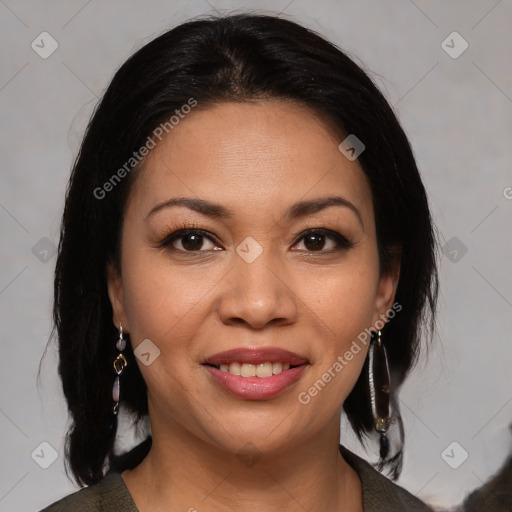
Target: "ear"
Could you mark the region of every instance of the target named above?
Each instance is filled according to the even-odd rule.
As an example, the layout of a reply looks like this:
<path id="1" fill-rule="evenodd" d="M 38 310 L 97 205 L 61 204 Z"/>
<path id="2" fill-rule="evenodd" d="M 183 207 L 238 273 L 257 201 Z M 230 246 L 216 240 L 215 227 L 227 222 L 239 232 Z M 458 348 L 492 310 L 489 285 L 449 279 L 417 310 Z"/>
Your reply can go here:
<path id="1" fill-rule="evenodd" d="M 385 272 L 382 273 L 379 279 L 375 301 L 375 305 L 372 323 L 373 326 L 378 320 L 382 320 L 385 322 L 387 319 L 387 312 L 391 309 L 393 305 L 400 274 L 401 250 L 400 248 L 393 248 L 390 252 L 390 261 Z"/>
<path id="2" fill-rule="evenodd" d="M 122 280 L 120 273 L 116 267 L 111 262 L 107 263 L 106 273 L 108 293 L 113 312 L 113 322 L 117 330 L 119 326 L 122 322 L 124 332 L 129 332 L 129 326 L 124 306 L 124 298 Z"/>

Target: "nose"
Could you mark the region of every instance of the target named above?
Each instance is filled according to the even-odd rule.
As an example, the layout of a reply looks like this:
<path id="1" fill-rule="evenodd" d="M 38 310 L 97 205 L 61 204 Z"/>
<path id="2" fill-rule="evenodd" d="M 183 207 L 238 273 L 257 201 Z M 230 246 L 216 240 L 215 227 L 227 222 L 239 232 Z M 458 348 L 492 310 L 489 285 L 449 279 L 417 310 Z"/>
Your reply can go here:
<path id="1" fill-rule="evenodd" d="M 288 325 L 297 321 L 298 303 L 297 297 L 293 291 L 290 277 L 283 265 L 271 256 L 271 250 L 263 250 L 262 254 L 254 261 L 249 263 L 237 254 L 234 255 L 233 268 L 223 280 L 223 286 L 218 308 L 218 313 L 222 322 L 227 325 L 247 325 L 254 329 L 263 329 L 267 324 L 282 325 Z"/>

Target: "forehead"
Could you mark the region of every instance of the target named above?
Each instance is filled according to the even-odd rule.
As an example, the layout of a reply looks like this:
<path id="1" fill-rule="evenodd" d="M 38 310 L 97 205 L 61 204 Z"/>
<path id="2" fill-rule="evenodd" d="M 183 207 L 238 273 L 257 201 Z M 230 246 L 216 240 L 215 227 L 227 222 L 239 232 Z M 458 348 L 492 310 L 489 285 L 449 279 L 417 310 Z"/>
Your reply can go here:
<path id="1" fill-rule="evenodd" d="M 249 212 L 285 207 L 291 202 L 338 193 L 357 203 L 360 210 L 371 209 L 371 194 L 366 177 L 357 161 L 350 161 L 339 151 L 338 146 L 342 139 L 318 116 L 306 107 L 288 102 L 262 101 L 251 103 L 223 103 L 196 110 L 184 117 L 150 153 L 134 184 L 133 201 L 138 208 L 149 208 L 153 203 L 179 196 L 196 196 L 229 205 L 231 209 Z"/>

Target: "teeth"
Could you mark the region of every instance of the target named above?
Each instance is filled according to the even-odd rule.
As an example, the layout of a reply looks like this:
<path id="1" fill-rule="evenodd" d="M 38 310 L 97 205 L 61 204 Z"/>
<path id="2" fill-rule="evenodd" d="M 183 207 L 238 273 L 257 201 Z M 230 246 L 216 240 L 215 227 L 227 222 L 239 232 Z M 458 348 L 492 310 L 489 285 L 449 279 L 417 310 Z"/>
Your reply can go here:
<path id="1" fill-rule="evenodd" d="M 272 368 L 273 374 L 278 374 L 282 372 L 283 368 L 283 367 L 282 363 L 278 362 L 274 362 L 276 363 L 273 363 Z"/>
<path id="2" fill-rule="evenodd" d="M 256 376 L 256 366 L 252 364 L 242 364 L 241 367 L 241 376 L 244 377 L 252 377 Z"/>
<path id="3" fill-rule="evenodd" d="M 256 375 L 259 377 L 271 377 L 273 374 L 273 368 L 272 363 L 268 362 L 269 363 L 265 363 L 257 365 L 256 370 Z"/>
<path id="4" fill-rule="evenodd" d="M 268 362 L 260 364 L 252 364 L 235 362 L 228 364 L 221 364 L 219 368 L 222 371 L 230 373 L 234 375 L 245 377 L 254 377 L 256 376 L 261 378 L 270 377 L 279 374 L 283 371 L 290 369 L 290 363 L 274 362 L 275 363 Z"/>
<path id="5" fill-rule="evenodd" d="M 224 371 L 229 371 L 229 373 L 236 375 L 241 375 L 241 364 L 239 363 L 232 363 L 229 365 L 229 369 L 225 369 Z M 228 366 L 226 365 L 220 365 L 223 366 Z M 222 366 L 221 369 L 222 371 Z"/>

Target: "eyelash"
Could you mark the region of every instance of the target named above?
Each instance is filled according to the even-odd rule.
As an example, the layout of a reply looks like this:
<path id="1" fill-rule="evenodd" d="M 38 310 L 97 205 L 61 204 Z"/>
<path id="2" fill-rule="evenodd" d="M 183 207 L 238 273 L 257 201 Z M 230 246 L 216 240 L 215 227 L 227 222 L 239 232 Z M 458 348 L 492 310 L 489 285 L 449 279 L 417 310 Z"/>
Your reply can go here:
<path id="1" fill-rule="evenodd" d="M 186 251 L 172 247 L 172 242 L 190 234 L 196 234 L 204 237 L 216 244 L 220 245 L 219 241 L 207 231 L 200 229 L 198 224 L 192 222 L 184 224 L 175 224 L 169 225 L 159 237 L 159 241 L 156 245 L 157 248 L 166 248 L 174 252 L 196 255 L 207 252 L 211 252 L 211 250 Z M 315 235 L 324 236 L 333 240 L 336 244 L 336 248 L 328 250 L 306 251 L 313 254 L 330 254 L 350 249 L 355 246 L 355 243 L 346 238 L 346 237 L 335 231 L 324 228 L 313 228 L 307 225 L 306 229 L 294 236 L 294 246 L 308 236 Z M 300 234 L 301 236 L 297 240 L 296 236 Z"/>

